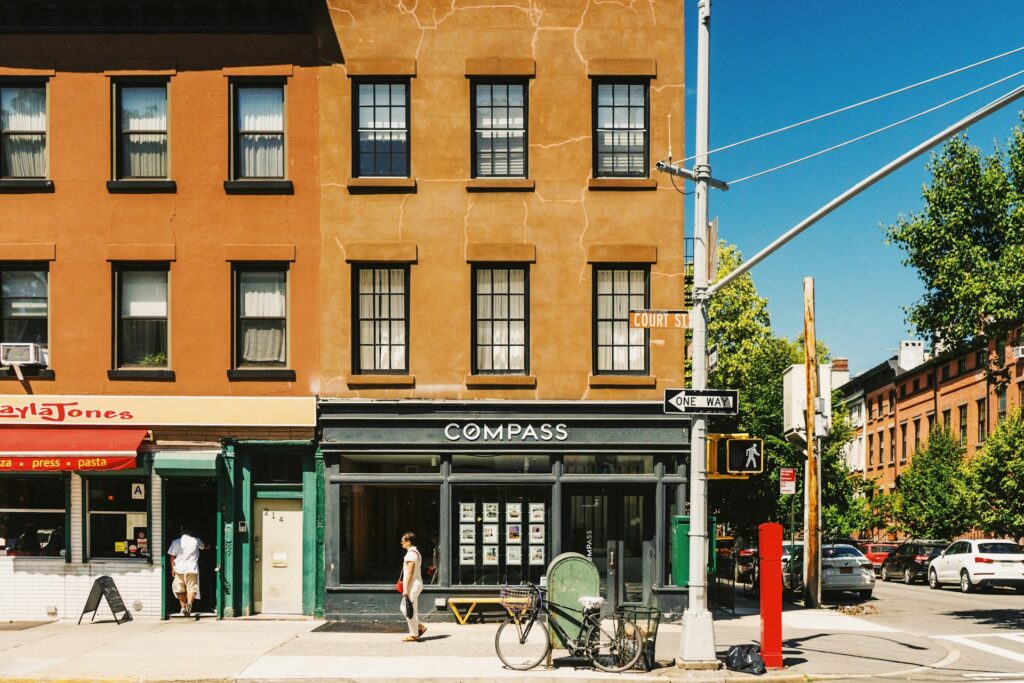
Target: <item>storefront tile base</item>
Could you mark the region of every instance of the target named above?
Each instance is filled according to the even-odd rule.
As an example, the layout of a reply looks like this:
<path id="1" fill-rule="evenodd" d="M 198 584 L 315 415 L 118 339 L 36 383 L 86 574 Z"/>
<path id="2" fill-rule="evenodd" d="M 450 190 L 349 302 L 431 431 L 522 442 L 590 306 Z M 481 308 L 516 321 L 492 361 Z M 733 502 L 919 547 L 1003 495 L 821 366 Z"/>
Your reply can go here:
<path id="1" fill-rule="evenodd" d="M 78 618 L 96 578 L 105 575 L 112 577 L 126 605 L 135 619 L 160 619 L 161 580 L 159 567 L 139 562 L 66 563 L 60 559 L 0 556 L 0 620 L 44 620 L 54 618 Z M 109 607 L 103 601 L 97 615 L 98 619 L 111 619 Z M 143 608 L 135 610 L 133 604 L 138 600 Z M 48 614 L 48 608 L 56 608 L 56 614 Z"/>

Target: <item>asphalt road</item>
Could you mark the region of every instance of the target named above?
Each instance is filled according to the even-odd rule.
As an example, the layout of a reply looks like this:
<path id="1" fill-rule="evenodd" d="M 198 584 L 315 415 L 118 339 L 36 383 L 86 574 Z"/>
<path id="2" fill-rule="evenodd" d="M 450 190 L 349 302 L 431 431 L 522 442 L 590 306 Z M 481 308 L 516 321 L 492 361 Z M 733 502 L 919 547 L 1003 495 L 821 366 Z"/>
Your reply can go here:
<path id="1" fill-rule="evenodd" d="M 925 584 L 907 585 L 877 581 L 872 601 L 862 602 L 842 600 L 842 610 L 887 627 L 936 640 L 949 650 L 950 654 L 942 668 L 913 675 L 908 680 L 931 681 L 999 681 L 1003 683 L 1024 683 L 1024 596 L 1002 588 L 962 595 L 955 586 L 933 591 Z"/>

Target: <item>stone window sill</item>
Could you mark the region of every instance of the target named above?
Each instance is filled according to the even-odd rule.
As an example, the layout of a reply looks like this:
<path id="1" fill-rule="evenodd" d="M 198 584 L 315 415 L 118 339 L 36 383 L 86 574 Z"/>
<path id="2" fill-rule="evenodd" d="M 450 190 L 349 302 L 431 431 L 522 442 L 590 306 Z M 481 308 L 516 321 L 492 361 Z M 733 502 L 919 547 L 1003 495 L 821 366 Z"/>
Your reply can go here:
<path id="1" fill-rule="evenodd" d="M 54 193 L 54 184 L 52 180 L 44 179 L 0 179 L 0 193 Z"/>
<path id="2" fill-rule="evenodd" d="M 590 178 L 588 181 L 588 189 L 595 191 L 636 191 L 657 190 L 657 180 L 652 178 Z"/>
<path id="3" fill-rule="evenodd" d="M 655 388 L 657 385 L 657 378 L 649 375 L 589 375 L 589 387 L 622 388 Z"/>
<path id="4" fill-rule="evenodd" d="M 535 388 L 537 384 L 537 380 L 536 376 L 530 375 L 467 375 L 465 378 L 465 383 L 468 388 Z"/>
<path id="5" fill-rule="evenodd" d="M 413 178 L 385 177 L 365 177 L 363 178 L 350 178 L 347 182 L 347 187 L 350 194 L 375 194 L 398 193 L 408 193 L 413 194 L 417 192 L 417 180 Z"/>
<path id="6" fill-rule="evenodd" d="M 297 378 L 294 370 L 289 369 L 243 368 L 227 370 L 227 376 L 229 381 L 279 381 L 294 382 Z"/>
<path id="7" fill-rule="evenodd" d="M 293 183 L 289 180 L 232 180 L 228 181 L 224 181 L 224 189 L 227 194 L 238 195 L 289 195 L 294 194 L 294 188 Z"/>
<path id="8" fill-rule="evenodd" d="M 535 181 L 531 179 L 519 178 L 476 178 L 466 181 L 466 187 L 467 192 L 531 192 L 535 190 Z"/>
<path id="9" fill-rule="evenodd" d="M 176 193 L 176 182 L 172 180 L 113 180 L 106 183 L 109 194 L 171 194 Z"/>
<path id="10" fill-rule="evenodd" d="M 410 388 L 415 386 L 415 377 L 411 375 L 391 375 L 385 374 L 371 375 L 353 375 L 348 378 L 347 383 L 350 388 L 385 387 L 408 387 Z"/>
<path id="11" fill-rule="evenodd" d="M 109 380 L 148 381 L 176 381 L 175 373 L 173 370 L 157 369 L 117 369 L 115 370 L 108 370 L 107 375 Z"/>

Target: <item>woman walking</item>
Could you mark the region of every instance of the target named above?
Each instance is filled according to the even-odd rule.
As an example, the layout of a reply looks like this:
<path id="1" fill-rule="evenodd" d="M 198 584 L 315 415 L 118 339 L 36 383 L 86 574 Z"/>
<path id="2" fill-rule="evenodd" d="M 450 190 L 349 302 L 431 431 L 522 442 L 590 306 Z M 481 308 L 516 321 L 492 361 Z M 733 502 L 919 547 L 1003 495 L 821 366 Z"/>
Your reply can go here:
<path id="1" fill-rule="evenodd" d="M 406 551 L 403 561 L 402 578 L 403 591 L 400 611 L 407 620 L 409 627 L 409 635 L 404 638 L 404 642 L 417 642 L 426 630 L 425 626 L 419 623 L 418 614 L 418 598 L 423 589 L 423 583 L 421 575 L 422 556 L 416 546 L 416 535 L 412 532 L 407 532 L 402 536 L 401 545 Z"/>

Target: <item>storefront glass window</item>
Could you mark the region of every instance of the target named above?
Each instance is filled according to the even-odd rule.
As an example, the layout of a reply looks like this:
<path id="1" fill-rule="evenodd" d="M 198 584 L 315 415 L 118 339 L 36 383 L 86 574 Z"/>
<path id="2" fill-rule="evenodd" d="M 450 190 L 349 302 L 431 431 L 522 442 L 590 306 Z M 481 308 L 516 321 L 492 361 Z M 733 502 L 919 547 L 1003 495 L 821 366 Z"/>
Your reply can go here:
<path id="1" fill-rule="evenodd" d="M 0 551 L 5 551 L 9 555 L 46 556 L 63 557 L 65 553 L 66 498 L 65 493 L 65 476 L 14 477 L 0 476 Z"/>
<path id="2" fill-rule="evenodd" d="M 339 577 L 342 584 L 393 584 L 401 574 L 403 552 L 400 543 L 402 535 L 411 531 L 417 535 L 417 546 L 422 555 L 423 581 L 430 585 L 436 572 L 432 575 L 428 570 L 440 556 L 434 553 L 436 544 L 432 539 L 440 530 L 440 485 L 423 485 L 403 484 L 373 485 L 358 484 L 340 486 L 340 502 Z"/>
<path id="3" fill-rule="evenodd" d="M 436 473 L 440 471 L 441 455 L 409 454 L 384 455 L 378 454 L 352 454 L 341 456 L 341 473 L 398 474 Z"/>
<path id="4" fill-rule="evenodd" d="M 145 557 L 148 553 L 149 526 L 148 521 L 149 491 L 148 480 L 132 478 L 111 478 L 97 477 L 88 480 L 88 546 L 90 558 L 112 558 Z"/>
<path id="5" fill-rule="evenodd" d="M 595 455 L 566 455 L 564 459 L 564 474 L 652 474 L 654 470 L 654 460 L 653 456 L 633 455 L 610 455 L 599 454 Z"/>
<path id="6" fill-rule="evenodd" d="M 460 454 L 453 455 L 452 468 L 455 473 L 512 473 L 549 474 L 551 470 L 551 457 L 546 455 L 507 455 L 480 453 Z"/>
<path id="7" fill-rule="evenodd" d="M 448 554 L 452 563 L 451 580 L 453 585 L 486 585 L 517 584 L 525 582 L 538 583 L 550 559 L 551 517 L 549 507 L 549 487 L 481 485 L 477 486 L 453 486 L 453 511 L 452 552 Z"/>

